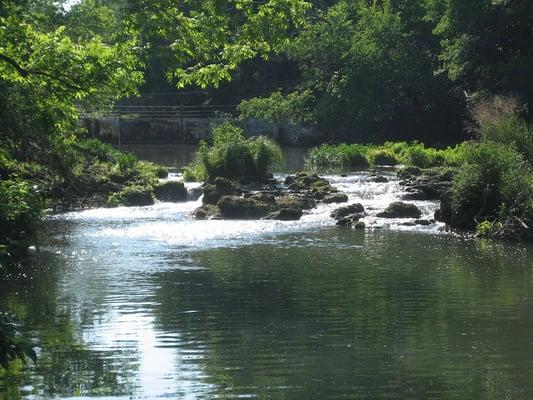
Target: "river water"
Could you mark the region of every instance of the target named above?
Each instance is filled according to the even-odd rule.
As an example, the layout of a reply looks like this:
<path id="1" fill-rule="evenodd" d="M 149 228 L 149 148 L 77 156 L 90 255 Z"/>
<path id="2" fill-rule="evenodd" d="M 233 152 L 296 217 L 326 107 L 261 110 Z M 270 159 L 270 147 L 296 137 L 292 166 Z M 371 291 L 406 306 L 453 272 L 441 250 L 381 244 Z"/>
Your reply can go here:
<path id="1" fill-rule="evenodd" d="M 369 214 L 364 220 L 369 229 L 358 231 L 337 227 L 328 215 L 335 206 L 322 205 L 296 222 L 264 221 L 196 221 L 189 215 L 199 202 L 176 204 L 160 203 L 150 207 L 89 210 L 48 217 L 39 249 L 21 268 L 21 275 L 0 284 L 0 308 L 17 313 L 30 335 L 40 339 L 40 361 L 7 374 L 0 372 L 0 399 L 28 398 L 177 399 L 255 398 L 265 399 L 533 399 L 533 247 L 529 244 L 490 242 L 446 233 L 441 225 L 407 226 L 404 221 L 375 218 L 375 214 L 401 195 L 401 188 L 391 173 L 389 183 L 370 183 L 367 171 L 343 176 L 327 176 L 335 186 L 349 194 L 350 200 L 363 202 Z M 417 202 L 428 220 L 438 205 L 432 202 Z"/>

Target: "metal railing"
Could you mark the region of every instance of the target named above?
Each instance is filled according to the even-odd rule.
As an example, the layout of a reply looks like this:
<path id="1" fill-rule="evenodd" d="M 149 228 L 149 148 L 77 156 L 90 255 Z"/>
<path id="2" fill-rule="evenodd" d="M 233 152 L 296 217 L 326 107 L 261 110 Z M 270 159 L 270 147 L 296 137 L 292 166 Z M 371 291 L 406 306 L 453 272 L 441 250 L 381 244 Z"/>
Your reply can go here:
<path id="1" fill-rule="evenodd" d="M 210 105 L 188 106 L 173 105 L 171 106 L 150 106 L 128 105 L 116 105 L 110 112 L 103 114 L 90 113 L 81 111 L 80 116 L 84 118 L 114 118 L 127 119 L 150 120 L 177 120 L 183 118 L 211 118 L 222 115 L 234 116 L 236 113 L 236 105 Z"/>

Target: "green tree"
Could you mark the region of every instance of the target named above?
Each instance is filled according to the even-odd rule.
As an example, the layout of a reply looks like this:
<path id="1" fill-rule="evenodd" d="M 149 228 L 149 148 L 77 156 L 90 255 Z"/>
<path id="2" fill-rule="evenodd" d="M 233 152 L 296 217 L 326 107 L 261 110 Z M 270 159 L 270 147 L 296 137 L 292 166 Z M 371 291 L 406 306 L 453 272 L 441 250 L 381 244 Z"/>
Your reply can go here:
<path id="1" fill-rule="evenodd" d="M 429 141 L 438 140 L 422 132 L 430 125 L 436 136 L 458 130 L 457 122 L 461 116 L 460 102 L 447 78 L 434 74 L 439 43 L 432 35 L 432 23 L 425 20 L 425 11 L 418 2 L 385 0 L 377 2 L 359 1 L 355 2 L 341 1 L 324 12 L 319 12 L 315 23 L 309 24 L 290 46 L 289 54 L 300 66 L 303 78 L 301 88 L 312 90 L 317 99 L 314 109 L 316 119 L 323 130 L 340 132 L 351 140 L 379 140 L 394 138 L 422 138 Z M 455 118 L 449 118 L 450 110 L 455 111 Z"/>
<path id="2" fill-rule="evenodd" d="M 442 51 L 439 55 L 440 71 L 446 74 L 462 88 L 471 91 L 486 90 L 498 94 L 513 92 L 519 95 L 529 102 L 533 99 L 533 78 L 531 72 L 533 65 L 533 51 L 531 45 L 533 34 L 531 19 L 533 15 L 533 3 L 526 0 L 511 1 L 507 0 L 498 1 L 484 0 L 431 0 L 427 2 L 428 8 L 427 18 L 435 24 L 434 34 L 441 40 Z"/>

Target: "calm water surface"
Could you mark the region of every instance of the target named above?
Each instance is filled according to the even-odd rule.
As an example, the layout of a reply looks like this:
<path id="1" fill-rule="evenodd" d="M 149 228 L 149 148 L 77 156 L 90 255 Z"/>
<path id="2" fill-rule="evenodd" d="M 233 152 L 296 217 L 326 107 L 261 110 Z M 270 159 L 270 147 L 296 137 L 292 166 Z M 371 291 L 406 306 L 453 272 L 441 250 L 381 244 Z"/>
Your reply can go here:
<path id="1" fill-rule="evenodd" d="M 284 399 L 533 399 L 533 246 L 524 244 L 495 243 L 447 235 L 439 225 L 415 228 L 372 216 L 402 193 L 396 181 L 383 184 L 369 183 L 365 172 L 344 177 L 328 177 L 340 188 L 348 192 L 352 201 L 362 201 L 370 215 L 364 221 L 372 228 L 364 232 L 336 228 L 328 215 L 334 206 L 321 206 L 298 222 L 252 221 L 194 221 L 189 214 L 197 203 L 173 204 L 161 203 L 151 207 L 103 209 L 53 216 L 47 221 L 41 250 L 27 264 L 22 278 L 0 283 L 0 308 L 15 312 L 41 344 L 40 363 L 0 377 L 0 399 L 32 398 L 181 399 L 247 398 Z M 418 203 L 427 219 L 435 209 L 435 203 Z"/>

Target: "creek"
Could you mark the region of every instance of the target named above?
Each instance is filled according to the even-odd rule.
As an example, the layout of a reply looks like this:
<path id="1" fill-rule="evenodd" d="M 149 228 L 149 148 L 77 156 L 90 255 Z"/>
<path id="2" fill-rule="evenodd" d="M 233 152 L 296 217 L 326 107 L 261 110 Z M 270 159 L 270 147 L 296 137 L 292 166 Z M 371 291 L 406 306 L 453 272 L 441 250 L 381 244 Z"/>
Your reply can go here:
<path id="1" fill-rule="evenodd" d="M 328 214 L 338 206 L 321 204 L 297 221 L 251 221 L 195 220 L 190 214 L 200 201 L 129 208 L 97 209 L 49 216 L 44 224 L 40 249 L 21 265 L 21 275 L 0 283 L 0 307 L 18 314 L 29 334 L 41 340 L 39 362 L 12 373 L 0 373 L 0 399 L 82 398 L 129 399 L 179 398 L 188 399 L 238 398 L 283 399 L 365 399 L 428 398 L 533 399 L 533 245 L 525 243 L 492 242 L 450 234 L 439 223 L 426 226 L 405 225 L 405 220 L 376 218 L 376 214 L 403 194 L 394 173 L 383 171 L 389 182 L 372 183 L 368 171 L 341 175 L 325 175 L 332 184 L 349 195 L 350 202 L 361 202 L 369 214 L 363 220 L 368 228 L 362 231 L 338 227 Z M 431 219 L 438 202 L 416 201 L 425 219 Z"/>

